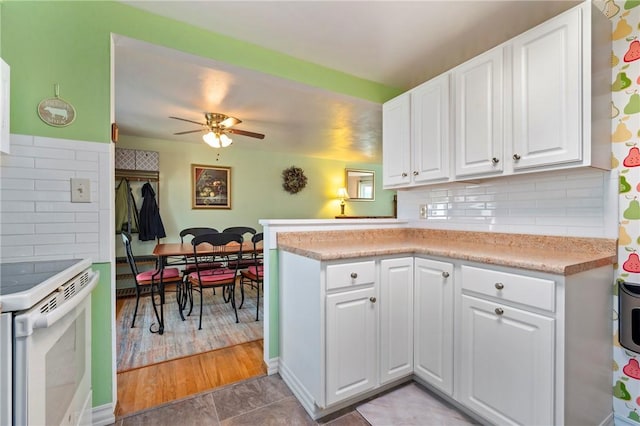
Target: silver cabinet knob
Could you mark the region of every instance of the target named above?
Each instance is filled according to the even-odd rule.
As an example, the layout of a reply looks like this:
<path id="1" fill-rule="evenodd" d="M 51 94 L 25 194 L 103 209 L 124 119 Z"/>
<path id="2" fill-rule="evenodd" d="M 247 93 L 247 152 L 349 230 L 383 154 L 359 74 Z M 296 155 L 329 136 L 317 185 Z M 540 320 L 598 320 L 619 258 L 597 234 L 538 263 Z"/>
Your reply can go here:
<path id="1" fill-rule="evenodd" d="M 448 278 L 450 274 L 448 272 L 444 271 L 443 273 L 442 271 L 442 277 L 444 278 Z"/>
<path id="2" fill-rule="evenodd" d="M 496 315 L 499 315 L 500 316 L 504 314 L 504 312 L 502 308 L 496 308 L 495 311 Z"/>
<path id="3" fill-rule="evenodd" d="M 374 303 L 377 301 L 376 297 L 370 297 L 369 301 L 370 300 L 373 304 Z"/>
<path id="4" fill-rule="evenodd" d="M 495 284 L 495 288 L 499 290 L 502 290 L 504 287 L 503 283 L 498 282 L 496 283 Z"/>
<path id="5" fill-rule="evenodd" d="M 513 157 L 514 161 L 515 159 L 516 161 L 521 159 L 521 156 L 518 154 L 514 154 Z"/>
<path id="6" fill-rule="evenodd" d="M 405 177 L 407 177 L 407 173 L 404 173 L 404 172 L 400 175 L 404 178 Z"/>
<path id="7" fill-rule="evenodd" d="M 358 274 L 354 272 L 353 271 L 350 275 L 350 276 L 352 279 L 356 279 L 358 276 Z"/>
<path id="8" fill-rule="evenodd" d="M 413 175 L 416 176 L 420 173 L 417 171 L 413 171 Z"/>
<path id="9" fill-rule="evenodd" d="M 498 158 L 494 157 L 492 159 L 492 163 L 495 165 L 499 163 L 500 160 Z"/>

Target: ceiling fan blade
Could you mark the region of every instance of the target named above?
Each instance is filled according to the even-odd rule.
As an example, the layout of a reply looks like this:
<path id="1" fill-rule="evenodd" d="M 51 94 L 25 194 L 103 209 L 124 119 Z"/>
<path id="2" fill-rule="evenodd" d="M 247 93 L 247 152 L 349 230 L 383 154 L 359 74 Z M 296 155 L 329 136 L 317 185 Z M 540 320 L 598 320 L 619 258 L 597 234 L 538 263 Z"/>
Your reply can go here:
<path id="1" fill-rule="evenodd" d="M 202 130 L 200 129 L 196 130 L 186 131 L 175 133 L 173 134 L 176 135 L 181 135 L 193 133 L 200 132 L 202 132 Z"/>
<path id="2" fill-rule="evenodd" d="M 224 128 L 228 128 L 237 124 L 241 123 L 242 121 L 234 117 L 227 117 L 227 118 L 220 122 L 219 125 Z"/>
<path id="3" fill-rule="evenodd" d="M 204 123 L 194 121 L 182 118 L 171 116 L 168 118 L 179 120 L 188 122 L 204 126 L 206 126 L 206 124 Z"/>
<path id="4" fill-rule="evenodd" d="M 225 132 L 256 138 L 260 139 L 264 139 L 265 135 L 263 134 L 237 129 L 230 128 L 232 129 L 225 129 Z"/>

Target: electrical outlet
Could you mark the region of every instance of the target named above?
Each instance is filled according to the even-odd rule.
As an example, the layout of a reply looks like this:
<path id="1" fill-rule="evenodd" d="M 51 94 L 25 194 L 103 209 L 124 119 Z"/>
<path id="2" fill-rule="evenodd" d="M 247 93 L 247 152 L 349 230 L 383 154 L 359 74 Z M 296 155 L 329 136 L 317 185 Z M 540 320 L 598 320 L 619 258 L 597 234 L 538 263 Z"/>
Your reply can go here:
<path id="1" fill-rule="evenodd" d="M 426 204 L 423 204 L 419 205 L 419 215 L 421 219 L 426 219 L 428 215 L 427 205 Z"/>
<path id="2" fill-rule="evenodd" d="M 90 179 L 71 178 L 71 203 L 90 203 Z"/>

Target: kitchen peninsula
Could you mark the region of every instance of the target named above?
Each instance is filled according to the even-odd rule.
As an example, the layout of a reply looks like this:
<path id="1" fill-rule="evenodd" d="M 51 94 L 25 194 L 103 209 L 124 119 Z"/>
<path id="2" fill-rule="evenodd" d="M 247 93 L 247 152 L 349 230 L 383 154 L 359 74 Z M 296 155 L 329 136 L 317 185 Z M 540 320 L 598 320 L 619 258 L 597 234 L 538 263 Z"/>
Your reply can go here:
<path id="1" fill-rule="evenodd" d="M 415 379 L 481 421 L 504 424 L 601 424 L 611 421 L 611 290 L 616 252 L 616 239 L 568 237 L 440 230 L 416 228 L 278 232 L 280 325 L 279 372 L 312 417 L 318 418 L 408 380 Z"/>

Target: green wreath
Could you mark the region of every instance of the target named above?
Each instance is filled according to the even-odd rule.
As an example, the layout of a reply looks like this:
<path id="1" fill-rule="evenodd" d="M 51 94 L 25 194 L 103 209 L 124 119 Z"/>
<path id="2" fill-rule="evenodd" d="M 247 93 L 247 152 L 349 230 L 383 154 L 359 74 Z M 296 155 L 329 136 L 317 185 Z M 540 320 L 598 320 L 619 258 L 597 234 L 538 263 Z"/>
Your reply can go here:
<path id="1" fill-rule="evenodd" d="M 282 186 L 288 193 L 294 194 L 302 190 L 306 186 L 307 182 L 307 178 L 304 174 L 304 171 L 300 168 L 292 166 L 282 171 L 283 182 Z"/>

